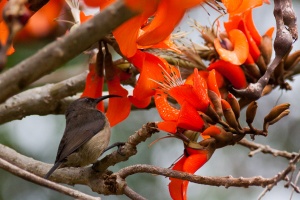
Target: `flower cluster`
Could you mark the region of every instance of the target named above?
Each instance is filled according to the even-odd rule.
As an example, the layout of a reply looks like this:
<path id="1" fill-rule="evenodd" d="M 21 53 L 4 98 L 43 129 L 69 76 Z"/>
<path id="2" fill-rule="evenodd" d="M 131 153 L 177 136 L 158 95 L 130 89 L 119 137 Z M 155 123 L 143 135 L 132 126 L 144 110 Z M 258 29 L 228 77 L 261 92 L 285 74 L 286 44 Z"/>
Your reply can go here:
<path id="1" fill-rule="evenodd" d="M 112 127 L 121 122 L 130 114 L 132 105 L 138 108 L 146 108 L 153 101 L 162 120 L 156 124 L 159 129 L 166 132 L 171 136 L 183 140 L 184 150 L 183 156 L 173 165 L 172 169 L 190 173 L 194 173 L 209 160 L 216 149 L 233 144 L 242 139 L 246 134 L 259 135 L 266 135 L 268 126 L 276 122 L 287 114 L 289 105 L 285 104 L 274 108 L 265 119 L 263 130 L 257 130 L 252 125 L 257 106 L 255 102 L 247 101 L 242 104 L 236 99 L 246 100 L 234 90 L 246 88 L 249 84 L 257 81 L 265 72 L 270 61 L 272 50 L 271 44 L 273 28 L 272 26 L 262 37 L 255 27 L 252 17 L 252 10 L 269 1 L 257 0 L 221 0 L 228 15 L 228 21 L 224 23 L 224 31 L 216 31 L 216 27 L 208 28 L 199 27 L 206 46 L 197 52 L 196 59 L 208 61 L 208 66 L 201 67 L 191 58 L 192 68 L 185 70 L 189 72 L 187 76 L 182 76 L 182 67 L 179 62 L 174 64 L 159 54 L 151 54 L 151 49 L 170 51 L 177 55 L 188 57 L 188 51 L 173 42 L 171 34 L 188 9 L 208 2 L 213 5 L 213 1 L 195 0 L 139 0 L 124 0 L 126 7 L 139 14 L 123 24 L 113 31 L 113 39 L 118 46 L 118 52 L 125 61 L 120 63 L 114 62 L 105 39 L 99 41 L 98 52 L 92 55 L 96 57 L 91 60 L 85 86 L 82 97 L 96 98 L 101 96 L 106 85 L 109 93 L 120 96 L 122 98 L 111 98 L 105 112 Z M 93 16 L 87 16 L 80 10 L 82 5 L 97 8 L 101 11 L 114 2 L 114 0 L 82 0 L 65 0 L 70 8 L 75 22 L 70 31 L 74 30 L 77 26 Z M 172 198 L 177 200 L 186 199 L 188 181 L 170 178 L 169 190 Z M 0 45 L 4 44 L 8 36 L 8 30 L 0 15 Z M 241 106 L 248 105 L 246 117 L 249 127 L 243 128 L 239 122 Z M 62 7 L 62 2 L 58 0 L 49 2 L 46 9 L 55 8 L 56 14 Z M 131 95 L 122 84 L 129 81 L 134 88 Z M 0 4 L 0 13 L 7 1 L 3 0 Z M 97 109 L 104 111 L 104 107 L 101 103 Z M 10 55 L 13 51 L 13 47 L 6 52 Z"/>

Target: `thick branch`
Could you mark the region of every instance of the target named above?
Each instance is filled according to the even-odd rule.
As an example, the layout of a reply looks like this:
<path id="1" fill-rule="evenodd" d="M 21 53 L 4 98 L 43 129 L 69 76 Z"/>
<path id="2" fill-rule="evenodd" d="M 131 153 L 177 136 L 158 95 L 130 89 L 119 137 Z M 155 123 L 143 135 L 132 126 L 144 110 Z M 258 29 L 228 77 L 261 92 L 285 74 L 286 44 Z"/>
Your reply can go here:
<path id="1" fill-rule="evenodd" d="M 94 164 L 93 168 L 101 172 L 102 171 L 106 170 L 109 166 L 113 166 L 117 163 L 128 160 L 129 158 L 137 153 L 137 145 L 144 141 L 158 131 L 156 124 L 152 122 L 153 123 L 148 123 L 142 126 L 142 128 L 140 129 L 128 138 L 127 142 L 117 151 L 113 152 Z"/>
<path id="2" fill-rule="evenodd" d="M 62 100 L 63 98 L 74 95 L 84 89 L 87 72 L 84 73 L 60 82 L 55 84 L 49 84 L 44 86 L 31 89 L 14 96 L 9 99 L 4 103 L 0 105 L 0 124 L 8 122 L 17 119 L 21 119 L 26 116 L 35 114 L 40 115 L 46 115 L 50 113 L 57 114 L 64 113 L 65 108 L 67 105 L 62 103 L 66 100 Z"/>
<path id="3" fill-rule="evenodd" d="M 134 16 L 134 13 L 127 9 L 122 0 L 110 6 L 97 15 L 80 26 L 74 31 L 58 39 L 37 52 L 37 53 L 0 75 L 0 103 L 17 93 L 36 80 L 52 71 L 90 47 L 92 45 L 109 33 L 114 29 L 127 20 Z"/>
<path id="4" fill-rule="evenodd" d="M 129 176 L 134 174 L 141 173 L 146 173 L 159 175 L 181 179 L 200 184 L 215 186 L 223 186 L 227 188 L 230 187 L 241 187 L 258 186 L 265 187 L 275 182 L 276 177 L 272 178 L 264 178 L 259 176 L 255 177 L 247 178 L 239 177 L 241 178 L 234 178 L 230 176 L 224 177 L 207 177 L 195 175 L 189 173 L 177 171 L 170 169 L 158 167 L 150 165 L 142 164 L 138 164 L 121 169 L 119 172 L 115 173 L 115 175 L 119 176 L 124 179 Z"/>
<path id="5" fill-rule="evenodd" d="M 131 199 L 138 200 L 146 200 L 145 198 L 138 194 L 134 191 L 127 185 L 124 187 L 124 194 Z"/>
<path id="6" fill-rule="evenodd" d="M 57 191 L 59 192 L 78 199 L 87 200 L 101 200 L 101 198 L 99 197 L 93 197 L 89 195 L 85 194 L 73 189 L 63 186 L 45 179 L 37 176 L 22 169 L 0 158 L 0 168 L 1 168 L 13 174 L 26 180 Z"/>

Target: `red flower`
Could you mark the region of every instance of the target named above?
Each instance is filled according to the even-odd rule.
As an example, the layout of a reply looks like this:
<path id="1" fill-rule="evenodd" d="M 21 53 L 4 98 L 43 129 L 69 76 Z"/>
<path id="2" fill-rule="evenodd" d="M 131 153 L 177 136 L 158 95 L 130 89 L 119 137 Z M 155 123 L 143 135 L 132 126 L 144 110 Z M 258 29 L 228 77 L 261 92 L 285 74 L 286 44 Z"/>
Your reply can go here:
<path id="1" fill-rule="evenodd" d="M 255 26 L 253 21 L 252 14 L 252 9 L 261 5 L 262 5 L 263 1 L 261 0 L 248 1 L 244 0 L 237 1 L 227 0 L 222 0 L 229 14 L 229 21 L 223 24 L 227 33 L 230 41 L 234 48 L 229 50 L 226 45 L 223 44 L 227 42 L 219 39 L 215 39 L 215 47 L 220 56 L 220 58 L 233 64 L 240 65 L 244 63 L 251 64 L 255 63 L 259 58 L 261 54 L 259 48 L 262 38 Z M 238 33 L 237 30 L 242 31 Z"/>
<path id="2" fill-rule="evenodd" d="M 172 169 L 174 170 L 186 172 L 193 174 L 206 163 L 209 159 L 211 155 L 210 151 L 205 150 L 201 150 L 195 149 L 189 147 L 185 147 L 185 152 L 182 158 L 176 162 Z M 182 180 L 174 178 L 170 178 L 169 191 L 171 196 L 173 200 L 186 200 L 187 198 L 187 193 L 186 193 L 189 181 Z"/>
<path id="3" fill-rule="evenodd" d="M 207 87 L 205 79 L 200 76 L 197 69 L 194 70 L 193 82 L 191 86 L 191 84 L 184 84 L 181 79 L 179 72 L 174 72 L 176 68 L 174 69 L 170 68 L 171 70 L 168 75 L 166 68 L 164 71 L 165 72 L 163 81 L 158 82 L 161 88 L 157 89 L 155 97 L 154 97 L 158 112 L 164 121 L 158 124 L 159 129 L 172 133 L 176 133 L 178 128 L 182 128 L 188 130 L 200 131 L 203 127 L 204 123 L 198 112 L 199 111 L 205 112 L 209 104 L 209 99 L 207 93 Z M 180 109 L 177 109 L 171 106 L 167 99 L 168 95 L 175 100 L 180 105 Z M 160 73 L 163 71 L 161 70 L 156 73 Z"/>
<path id="4" fill-rule="evenodd" d="M 161 42 L 167 39 L 174 29 L 177 24 L 179 23 L 187 9 L 188 9 L 202 3 L 204 0 L 189 0 L 185 1 L 177 0 L 159 0 L 161 1 L 153 0 L 154 1 L 142 0 L 137 1 L 131 0 L 126 0 L 125 3 L 132 10 L 140 12 L 139 15 L 129 20 L 117 28 L 113 33 L 119 45 L 120 49 L 124 56 L 128 58 L 134 56 L 138 48 L 148 48 L 148 46 L 156 45 Z M 100 6 L 101 9 L 114 2 L 115 1 L 105 1 L 101 0 L 96 3 L 90 0 L 85 0 L 85 3 L 90 6 Z M 154 15 L 153 21 L 152 19 L 149 23 L 148 19 Z"/>

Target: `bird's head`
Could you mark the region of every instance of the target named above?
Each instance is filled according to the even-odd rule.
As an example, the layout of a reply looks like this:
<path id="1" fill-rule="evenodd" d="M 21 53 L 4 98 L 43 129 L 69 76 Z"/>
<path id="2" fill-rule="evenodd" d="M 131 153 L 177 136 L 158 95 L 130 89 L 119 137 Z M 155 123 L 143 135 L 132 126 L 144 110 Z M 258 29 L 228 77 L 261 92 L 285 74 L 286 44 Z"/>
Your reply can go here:
<path id="1" fill-rule="evenodd" d="M 85 109 L 94 108 L 96 107 L 98 103 L 105 99 L 109 98 L 118 97 L 122 97 L 118 95 L 106 95 L 98 98 L 94 98 L 84 97 L 78 99 L 71 103 L 69 107 L 77 108 L 81 108 Z"/>

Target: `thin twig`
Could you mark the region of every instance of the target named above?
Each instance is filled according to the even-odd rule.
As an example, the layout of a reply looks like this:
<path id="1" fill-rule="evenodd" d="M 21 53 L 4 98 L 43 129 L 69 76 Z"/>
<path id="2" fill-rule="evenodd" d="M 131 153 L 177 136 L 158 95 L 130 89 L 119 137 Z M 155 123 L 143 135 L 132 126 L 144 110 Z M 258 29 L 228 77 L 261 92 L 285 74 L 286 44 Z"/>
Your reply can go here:
<path id="1" fill-rule="evenodd" d="M 145 200 L 147 199 L 143 197 L 130 188 L 127 184 L 124 188 L 124 191 L 123 191 L 126 196 L 133 200 Z"/>
<path id="2" fill-rule="evenodd" d="M 251 150 L 252 150 L 249 154 L 249 156 L 253 156 L 258 150 L 263 153 L 267 154 L 271 154 L 276 157 L 278 156 L 283 157 L 288 159 L 292 159 L 298 154 L 294 152 L 292 153 L 286 151 L 282 151 L 274 149 L 267 145 L 264 145 L 253 142 L 248 140 L 244 138 L 237 143 L 248 148 Z"/>
<path id="3" fill-rule="evenodd" d="M 274 187 L 279 181 L 284 180 L 289 173 L 294 171 L 296 166 L 296 162 L 297 164 L 300 160 L 300 152 L 296 157 L 292 158 L 294 159 L 290 161 L 289 165 L 286 169 L 279 173 L 273 178 L 274 180 L 274 182 L 268 185 L 266 189 L 262 192 L 258 198 L 260 200 L 262 199 L 264 195 Z"/>
<path id="4" fill-rule="evenodd" d="M 99 197 L 94 197 L 73 189 L 63 186 L 40 177 L 34 174 L 28 172 L 0 158 L 0 168 L 1 168 L 17 176 L 26 180 L 37 184 L 51 189 L 59 192 L 72 197 L 82 200 L 101 200 L 101 198 Z"/>

